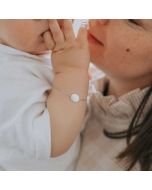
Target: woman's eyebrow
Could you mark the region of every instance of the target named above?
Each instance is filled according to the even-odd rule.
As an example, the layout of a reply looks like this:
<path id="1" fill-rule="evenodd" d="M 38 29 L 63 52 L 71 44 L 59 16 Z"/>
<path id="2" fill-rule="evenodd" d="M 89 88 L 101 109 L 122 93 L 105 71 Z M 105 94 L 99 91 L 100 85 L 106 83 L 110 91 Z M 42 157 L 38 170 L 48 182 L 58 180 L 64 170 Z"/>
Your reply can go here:
<path id="1" fill-rule="evenodd" d="M 152 19 L 139 19 L 142 24 L 148 29 L 152 29 Z"/>
<path id="2" fill-rule="evenodd" d="M 152 19 L 149 19 L 149 24 L 152 29 Z"/>

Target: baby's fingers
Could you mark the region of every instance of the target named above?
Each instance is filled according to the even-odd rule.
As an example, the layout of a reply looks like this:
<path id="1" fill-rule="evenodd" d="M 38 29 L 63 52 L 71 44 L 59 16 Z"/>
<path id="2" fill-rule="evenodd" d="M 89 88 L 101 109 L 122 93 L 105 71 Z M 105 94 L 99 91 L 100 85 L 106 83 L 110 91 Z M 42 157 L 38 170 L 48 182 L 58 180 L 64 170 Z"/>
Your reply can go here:
<path id="1" fill-rule="evenodd" d="M 60 47 L 62 47 L 65 41 L 64 37 L 63 32 L 62 32 L 58 22 L 56 22 L 58 21 L 54 19 L 50 19 L 49 22 L 50 29 L 54 40 L 55 42 L 55 49 L 60 49 Z"/>
<path id="2" fill-rule="evenodd" d="M 65 38 L 67 41 L 71 41 L 75 40 L 75 36 L 74 31 L 72 25 L 72 18 L 71 20 L 69 19 L 65 19 L 64 22 L 64 34 Z"/>
<path id="3" fill-rule="evenodd" d="M 77 39 L 81 46 L 82 47 L 88 47 L 87 34 L 87 29 L 86 25 L 82 25 L 84 26 L 81 26 L 78 32 Z"/>
<path id="4" fill-rule="evenodd" d="M 53 50 L 55 46 L 55 43 L 51 34 L 50 31 L 46 31 L 48 32 L 45 32 L 43 36 L 46 46 L 49 50 Z"/>

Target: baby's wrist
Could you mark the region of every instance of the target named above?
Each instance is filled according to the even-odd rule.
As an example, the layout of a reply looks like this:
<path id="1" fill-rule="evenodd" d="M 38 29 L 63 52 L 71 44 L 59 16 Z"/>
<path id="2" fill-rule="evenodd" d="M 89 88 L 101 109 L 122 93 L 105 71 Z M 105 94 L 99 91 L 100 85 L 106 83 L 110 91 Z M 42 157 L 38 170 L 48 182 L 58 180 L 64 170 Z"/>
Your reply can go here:
<path id="1" fill-rule="evenodd" d="M 89 75 L 87 66 L 86 68 L 69 67 L 65 68 L 64 68 L 56 70 L 54 69 L 55 76 L 60 75 L 65 75 L 63 74 L 67 75 L 71 75 L 72 72 L 74 77 L 75 74 L 76 76 L 79 75 L 83 76 L 81 75 L 88 76 Z"/>
<path id="2" fill-rule="evenodd" d="M 88 94 L 89 76 L 88 72 L 72 71 L 74 72 L 66 72 L 58 74 L 55 77 L 52 84 L 52 90 L 53 89 L 63 92 L 66 94 L 78 93 L 80 96 L 81 97 L 86 97 Z M 53 88 L 54 85 L 55 88 Z"/>
<path id="3" fill-rule="evenodd" d="M 84 81 L 89 81 L 89 72 L 86 70 L 80 69 L 70 70 L 72 69 L 67 69 L 63 72 L 60 72 L 56 73 L 54 80 L 55 81 L 59 81 L 63 79 L 63 80 L 67 80 L 71 81 L 72 84 L 75 80 L 76 83 L 79 83 L 77 82 L 81 80 Z"/>

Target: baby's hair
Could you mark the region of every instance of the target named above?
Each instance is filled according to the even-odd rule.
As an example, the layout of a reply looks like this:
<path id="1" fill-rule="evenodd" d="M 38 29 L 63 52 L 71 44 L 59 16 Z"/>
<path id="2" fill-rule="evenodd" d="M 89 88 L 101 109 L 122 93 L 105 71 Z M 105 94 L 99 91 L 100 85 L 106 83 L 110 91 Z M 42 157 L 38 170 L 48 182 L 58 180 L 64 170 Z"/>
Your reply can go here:
<path id="1" fill-rule="evenodd" d="M 131 170 L 138 161 L 140 164 L 141 170 L 148 171 L 146 170 L 151 170 L 152 160 L 152 105 L 146 114 L 142 122 L 140 123 L 139 123 L 141 115 L 143 113 L 147 103 L 152 94 L 152 86 L 151 86 L 146 93 L 137 110 L 129 126 L 128 130 L 120 132 L 114 133 L 109 132 L 105 130 L 104 129 L 104 133 L 107 137 L 116 139 L 125 138 L 127 139 L 127 147 L 124 151 L 119 154 L 117 158 L 120 159 L 129 158 L 129 163 L 127 170 Z M 134 137 L 133 141 L 132 137 Z"/>

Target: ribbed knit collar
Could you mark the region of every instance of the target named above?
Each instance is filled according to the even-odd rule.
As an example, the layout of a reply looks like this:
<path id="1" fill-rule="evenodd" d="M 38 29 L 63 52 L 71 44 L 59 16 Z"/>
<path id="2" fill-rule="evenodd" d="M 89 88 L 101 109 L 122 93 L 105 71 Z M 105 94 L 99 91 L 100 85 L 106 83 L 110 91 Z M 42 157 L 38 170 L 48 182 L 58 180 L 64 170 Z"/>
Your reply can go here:
<path id="1" fill-rule="evenodd" d="M 113 95 L 105 96 L 100 92 L 98 91 L 94 93 L 91 97 L 91 104 L 92 110 L 95 115 L 100 122 L 102 124 L 107 128 L 114 132 L 128 129 L 128 126 L 132 119 L 138 107 L 149 87 L 147 87 L 143 89 L 135 89 L 123 95 L 118 98 Z M 152 98 L 151 96 L 146 107 L 145 111 L 149 110 L 152 105 Z M 142 118 L 144 115 L 143 113 Z"/>

